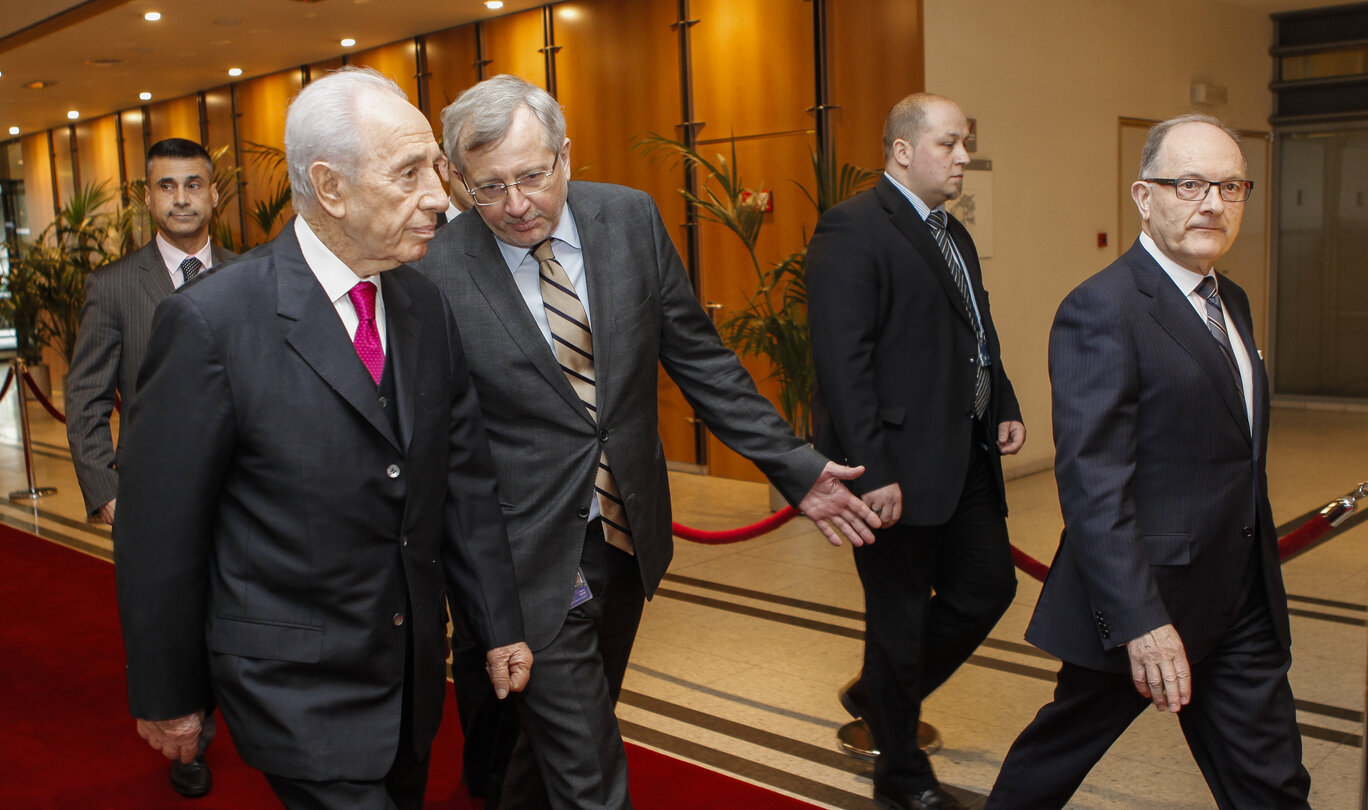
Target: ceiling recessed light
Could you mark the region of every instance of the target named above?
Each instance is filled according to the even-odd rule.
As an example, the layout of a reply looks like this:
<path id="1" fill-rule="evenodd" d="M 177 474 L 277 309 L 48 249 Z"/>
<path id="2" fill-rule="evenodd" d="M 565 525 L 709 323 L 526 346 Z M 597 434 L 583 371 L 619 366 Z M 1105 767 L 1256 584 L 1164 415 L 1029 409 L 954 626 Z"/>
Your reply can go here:
<path id="1" fill-rule="evenodd" d="M 501 0 L 487 0 L 484 5 L 489 9 L 494 10 L 501 9 L 504 4 Z"/>
<path id="2" fill-rule="evenodd" d="M 352 47 L 356 45 L 356 40 L 353 38 L 345 38 L 339 41 L 342 47 Z"/>
<path id="3" fill-rule="evenodd" d="M 230 68 L 228 71 L 228 75 L 234 77 L 242 75 L 242 68 Z"/>
<path id="4" fill-rule="evenodd" d="M 20 135 L 20 128 L 17 126 L 11 126 L 8 131 L 10 135 Z"/>
<path id="5" fill-rule="evenodd" d="M 36 80 L 25 85 L 26 89 L 37 90 L 41 90 L 53 86 L 56 82 L 49 80 Z"/>
<path id="6" fill-rule="evenodd" d="M 151 11 L 144 14 L 144 19 L 148 21 L 157 21 L 161 19 L 161 12 Z"/>
<path id="7" fill-rule="evenodd" d="M 67 112 L 67 118 L 72 120 L 79 119 L 80 115 L 79 111 L 75 110 L 71 110 Z"/>
<path id="8" fill-rule="evenodd" d="M 144 101 L 152 99 L 152 93 L 144 91 L 139 93 L 139 99 Z"/>

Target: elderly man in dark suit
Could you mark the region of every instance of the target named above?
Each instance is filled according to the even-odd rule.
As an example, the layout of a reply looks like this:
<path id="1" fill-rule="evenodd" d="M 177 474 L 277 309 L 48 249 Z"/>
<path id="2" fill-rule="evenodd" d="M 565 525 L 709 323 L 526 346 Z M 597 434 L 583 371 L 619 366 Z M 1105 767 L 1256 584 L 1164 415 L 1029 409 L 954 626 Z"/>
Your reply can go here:
<path id="1" fill-rule="evenodd" d="M 210 242 L 209 229 L 218 198 L 211 157 L 201 144 L 177 137 L 156 142 L 147 153 L 145 203 L 156 230 L 154 238 L 141 248 L 91 274 L 86 281 L 86 296 L 66 386 L 67 432 L 72 459 L 88 513 L 111 525 L 114 519 L 118 480 L 117 451 L 110 420 L 118 400 L 127 408 L 135 398 L 135 380 L 143 359 L 156 305 L 181 285 L 231 259 L 234 254 Z M 209 704 L 199 754 L 191 763 L 172 762 L 170 780 L 174 790 L 191 798 L 207 794 L 212 789 L 212 775 L 203 754 L 214 734 L 213 711 Z"/>
<path id="2" fill-rule="evenodd" d="M 1309 785 L 1287 672 L 1291 663 L 1289 621 L 1265 474 L 1269 412 L 1268 380 L 1255 339 L 1247 296 L 1236 284 L 1212 270 L 1236 239 L 1251 186 L 1237 135 L 1208 116 L 1188 115 L 1159 124 L 1150 131 L 1132 194 L 1141 216 L 1143 234 L 1122 258 L 1082 283 L 1060 305 L 1049 340 L 1057 482 L 1066 530 L 1027 632 L 1028 640 L 1063 660 L 1054 696 L 1012 745 L 987 804 L 988 808 L 1062 808 L 1094 765 L 1147 704 L 1177 714 L 1190 748 L 1220 808 L 1306 808 Z"/>
<path id="3" fill-rule="evenodd" d="M 444 596 L 449 587 L 486 649 L 491 679 L 501 696 L 526 684 L 530 665 L 489 451 L 456 322 L 440 291 L 404 263 L 423 256 L 446 200 L 436 173 L 441 156 L 426 120 L 393 82 L 372 71 L 348 69 L 312 82 L 292 102 L 286 118 L 286 153 L 297 216 L 277 238 L 159 305 L 121 459 L 115 562 L 132 712 L 142 737 L 168 757 L 189 760 L 209 696 L 217 698 L 244 761 L 264 772 L 277 795 L 290 808 L 420 808 L 444 694 Z"/>
<path id="4" fill-rule="evenodd" d="M 1000 455 L 1018 452 L 1026 438 L 1020 410 L 1005 369 L 974 244 L 965 228 L 943 209 L 962 189 L 968 122 L 959 106 L 945 97 L 922 93 L 903 98 L 887 115 L 884 132 L 885 173 L 874 188 L 827 211 L 819 220 L 806 256 L 809 313 L 816 377 L 814 422 L 818 450 L 867 471 L 853 486 L 884 523 L 876 543 L 854 550 L 866 600 L 866 640 L 862 675 L 842 694 L 842 701 L 868 721 L 878 751 L 873 790 L 881 808 L 960 808 L 961 804 L 940 786 L 917 740 L 921 702 L 969 657 L 1010 604 L 1015 592 Z"/>
<path id="5" fill-rule="evenodd" d="M 842 532 L 856 544 L 872 538 L 864 522 L 878 520 L 840 484 L 861 471 L 832 464 L 794 435 L 720 339 L 693 292 L 656 207 L 647 194 L 619 186 L 569 181 L 572 163 L 562 110 L 546 92 L 514 76 L 499 76 L 468 89 L 443 115 L 445 141 L 454 147 L 456 175 L 475 198 L 477 215 L 465 214 L 442 229 L 420 267 L 445 290 L 463 327 L 497 470 L 529 643 L 536 654 L 539 675 L 518 701 L 524 732 L 506 777 L 502 807 L 630 808 L 624 750 L 614 710 L 644 602 L 655 590 L 672 558 L 672 539 L 668 479 L 658 431 L 657 376 L 661 363 L 705 422 L 722 440 L 753 462 L 837 544 Z"/>

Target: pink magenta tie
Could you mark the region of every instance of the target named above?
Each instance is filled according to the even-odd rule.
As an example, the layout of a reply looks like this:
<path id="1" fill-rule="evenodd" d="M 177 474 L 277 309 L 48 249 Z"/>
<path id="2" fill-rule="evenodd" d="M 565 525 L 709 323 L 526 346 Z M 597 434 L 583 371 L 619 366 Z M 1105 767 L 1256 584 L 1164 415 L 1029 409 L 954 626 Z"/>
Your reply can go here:
<path id="1" fill-rule="evenodd" d="M 385 357 L 375 320 L 375 303 L 377 287 L 369 281 L 361 281 L 348 292 L 359 320 L 354 339 L 354 345 L 357 353 L 378 386 L 384 370 Z"/>

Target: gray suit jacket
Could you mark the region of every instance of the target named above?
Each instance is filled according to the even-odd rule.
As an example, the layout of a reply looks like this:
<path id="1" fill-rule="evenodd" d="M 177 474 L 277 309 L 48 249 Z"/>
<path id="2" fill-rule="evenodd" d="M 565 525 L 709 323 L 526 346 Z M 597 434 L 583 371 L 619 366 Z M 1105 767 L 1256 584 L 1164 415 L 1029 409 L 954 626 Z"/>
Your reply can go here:
<path id="1" fill-rule="evenodd" d="M 134 399 L 137 376 L 144 356 L 156 305 L 175 290 L 155 240 L 90 274 L 86 280 L 86 296 L 66 386 L 67 434 L 78 481 L 90 515 L 117 495 L 116 449 L 109 424 L 118 394 L 126 409 Z M 236 255 L 215 245 L 212 249 L 214 270 Z"/>
<path id="2" fill-rule="evenodd" d="M 1060 306 L 1049 338 L 1057 482 L 1066 531 L 1027 632 L 1027 640 L 1068 662 L 1098 670 L 1125 672 L 1129 658 L 1120 645 L 1164 624 L 1174 623 L 1192 663 L 1202 661 L 1244 606 L 1251 583 L 1260 583 L 1280 645 L 1290 645 L 1288 617 L 1265 474 L 1268 426 L 1268 380 L 1254 341 L 1248 299 L 1238 285 L 1223 277 L 1219 288 L 1226 311 L 1251 356 L 1254 394 L 1252 432 L 1240 392 L 1219 347 L 1200 316 L 1138 241 L 1123 257 L 1076 288 Z"/>
<path id="3" fill-rule="evenodd" d="M 527 641 L 535 651 L 555 638 L 568 612 L 600 450 L 605 450 L 625 501 L 646 594 L 652 595 L 672 557 L 671 508 L 665 459 L 658 433 L 658 366 L 662 365 L 706 424 L 722 441 L 757 464 L 791 502 L 799 501 L 819 476 L 827 460 L 794 435 L 719 336 L 695 297 L 682 263 L 651 198 L 643 192 L 612 185 L 572 181 L 568 199 L 583 245 L 594 346 L 599 418 L 596 425 L 574 393 L 527 308 L 492 235 L 480 216 L 462 216 L 440 229 L 418 269 L 437 282 L 449 298 L 464 339 L 495 462 L 517 577 Z"/>

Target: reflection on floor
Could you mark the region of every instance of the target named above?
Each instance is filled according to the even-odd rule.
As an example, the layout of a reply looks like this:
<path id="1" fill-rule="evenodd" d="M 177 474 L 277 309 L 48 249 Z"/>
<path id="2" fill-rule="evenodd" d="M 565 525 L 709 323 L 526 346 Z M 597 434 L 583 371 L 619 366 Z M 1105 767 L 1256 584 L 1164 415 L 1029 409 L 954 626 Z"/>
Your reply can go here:
<path id="1" fill-rule="evenodd" d="M 849 550 L 830 548 L 812 526 L 798 519 L 763 537 L 735 545 L 707 546 L 679 541 L 668 579 L 646 610 L 619 711 L 628 739 L 835 808 L 872 808 L 869 764 L 839 753 L 834 732 L 848 719 L 835 699 L 836 691 L 860 666 L 863 601 Z M 1353 527 L 1290 561 L 1283 567 L 1292 604 L 1295 660 L 1291 675 L 1304 736 L 1304 761 L 1312 776 L 1312 805 L 1319 808 L 1349 808 L 1359 802 L 1365 673 L 1365 620 L 1368 616 L 1368 527 L 1357 521 Z M 1023 575 L 1015 604 L 971 662 L 927 701 L 926 718 L 941 730 L 945 747 L 932 758 L 940 778 L 978 806 L 1014 736 L 1050 697 L 1055 661 L 1022 642 L 1023 631 L 1039 592 L 1039 584 Z M 1368 414 L 1286 409 L 1274 413 L 1270 474 L 1275 515 L 1286 527 L 1368 478 Z M 1208 808 L 1214 805 L 1173 717 L 1150 712 L 1141 717 L 1093 772 L 1070 808 Z M 109 530 L 86 522 L 61 424 L 31 404 L 36 485 L 57 487 L 58 493 L 29 505 L 0 500 L 0 520 L 106 558 L 110 557 Z M 697 528 L 720 529 L 749 524 L 769 514 L 765 486 L 672 473 L 676 520 Z M 1009 481 L 1012 540 L 1028 554 L 1049 562 L 1061 527 L 1052 475 L 1043 473 Z M 0 493 L 28 489 L 13 394 L 0 401 Z M 1048 431 L 1037 427 L 1032 442 L 1048 441 Z"/>

